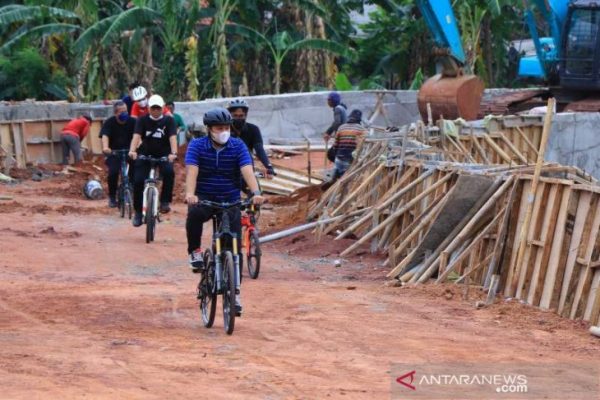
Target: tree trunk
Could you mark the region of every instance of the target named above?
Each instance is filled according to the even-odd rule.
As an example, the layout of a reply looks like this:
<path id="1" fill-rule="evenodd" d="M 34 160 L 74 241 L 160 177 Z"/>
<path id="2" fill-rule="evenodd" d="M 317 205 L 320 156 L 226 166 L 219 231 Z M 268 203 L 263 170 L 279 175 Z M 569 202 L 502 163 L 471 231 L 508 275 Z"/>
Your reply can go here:
<path id="1" fill-rule="evenodd" d="M 275 94 L 280 94 L 281 70 L 281 61 L 276 60 L 275 63 Z"/>
<path id="2" fill-rule="evenodd" d="M 324 60 L 324 80 L 325 86 L 330 89 L 334 89 L 336 68 L 333 60 L 333 56 L 327 52 L 322 53 Z M 321 17 L 317 17 L 316 20 L 317 29 L 320 39 L 327 39 L 324 22 Z"/>
<path id="3" fill-rule="evenodd" d="M 489 15 L 485 17 L 484 26 L 485 53 L 488 81 L 488 87 L 495 87 L 495 78 L 493 68 L 493 61 L 492 40 L 491 23 L 491 19 Z"/>
<path id="4" fill-rule="evenodd" d="M 316 64 L 315 62 L 316 52 L 312 50 L 307 50 L 307 66 L 308 88 L 309 92 L 315 85 L 315 68 Z M 307 12 L 305 17 L 306 35 L 307 38 L 313 38 L 314 25 L 313 22 L 313 15 L 309 12 Z"/>
<path id="5" fill-rule="evenodd" d="M 84 85 L 88 70 L 89 64 L 92 54 L 92 48 L 89 48 L 85 54 L 82 62 L 81 67 L 77 75 L 77 100 L 81 100 L 85 98 L 85 92 Z"/>
<path id="6" fill-rule="evenodd" d="M 232 86 L 230 72 L 229 61 L 227 55 L 226 36 L 224 31 L 221 31 L 219 35 L 219 44 L 220 42 L 219 51 L 219 55 L 221 67 L 223 75 L 223 89 L 226 97 L 233 97 Z"/>

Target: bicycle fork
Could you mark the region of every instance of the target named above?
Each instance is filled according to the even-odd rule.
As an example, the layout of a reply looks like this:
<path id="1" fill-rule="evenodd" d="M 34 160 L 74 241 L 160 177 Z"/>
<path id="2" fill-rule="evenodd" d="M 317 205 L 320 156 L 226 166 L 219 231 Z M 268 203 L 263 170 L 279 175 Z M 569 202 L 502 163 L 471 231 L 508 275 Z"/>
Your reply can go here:
<path id="1" fill-rule="evenodd" d="M 240 294 L 240 283 L 239 262 L 238 247 L 237 238 L 232 238 L 232 244 L 234 264 L 234 268 L 235 290 L 236 294 Z M 215 258 L 215 270 L 216 279 L 217 291 L 221 292 L 223 288 L 222 275 L 222 264 L 221 257 L 217 256 Z M 215 245 L 216 254 L 219 255 L 221 254 L 221 239 L 217 237 Z"/>
<path id="2" fill-rule="evenodd" d="M 152 216 L 158 215 L 158 190 L 153 184 L 149 184 L 144 188 L 143 197 L 143 202 L 142 213 L 145 218 L 148 212 L 150 211 Z M 152 210 L 149 210 L 148 209 L 148 194 L 150 190 L 154 191 L 154 198 L 155 200 L 152 205 Z"/>

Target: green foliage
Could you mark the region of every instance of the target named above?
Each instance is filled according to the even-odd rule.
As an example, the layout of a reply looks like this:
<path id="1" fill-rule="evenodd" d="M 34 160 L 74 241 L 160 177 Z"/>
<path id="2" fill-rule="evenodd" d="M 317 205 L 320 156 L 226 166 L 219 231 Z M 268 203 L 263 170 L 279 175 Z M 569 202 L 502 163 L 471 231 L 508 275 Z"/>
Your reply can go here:
<path id="1" fill-rule="evenodd" d="M 70 82 L 63 71 L 57 71 L 53 73 L 47 60 L 34 48 L 26 48 L 19 51 L 10 57 L 4 57 L 0 58 L 0 98 L 5 99 L 23 100 L 29 98 L 34 98 L 38 100 L 66 99 L 66 88 L 70 87 Z"/>

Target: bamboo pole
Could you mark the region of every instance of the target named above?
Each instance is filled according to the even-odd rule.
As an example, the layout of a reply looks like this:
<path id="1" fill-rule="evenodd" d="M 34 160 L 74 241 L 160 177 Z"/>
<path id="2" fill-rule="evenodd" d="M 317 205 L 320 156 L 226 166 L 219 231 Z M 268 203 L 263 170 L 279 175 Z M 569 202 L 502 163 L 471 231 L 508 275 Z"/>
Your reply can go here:
<path id="1" fill-rule="evenodd" d="M 534 172 L 534 176 L 530 191 L 527 196 L 527 207 L 524 222 L 519 233 L 518 240 L 519 245 L 518 249 L 516 262 L 514 266 L 515 271 L 512 284 L 513 288 L 518 283 L 523 260 L 527 243 L 527 235 L 529 231 L 529 227 L 531 222 L 532 210 L 543 163 L 546 149 L 551 127 L 555 104 L 555 99 L 553 98 L 548 99 L 547 111 L 544 122 L 540 146 Z"/>
<path id="2" fill-rule="evenodd" d="M 392 214 L 375 228 L 370 231 L 358 241 L 345 250 L 339 255 L 343 257 L 372 238 L 382 230 L 386 228 L 388 224 L 394 221 L 398 217 L 404 213 L 440 186 L 448 181 L 452 177 L 452 173 L 447 175 L 432 185 Z"/>

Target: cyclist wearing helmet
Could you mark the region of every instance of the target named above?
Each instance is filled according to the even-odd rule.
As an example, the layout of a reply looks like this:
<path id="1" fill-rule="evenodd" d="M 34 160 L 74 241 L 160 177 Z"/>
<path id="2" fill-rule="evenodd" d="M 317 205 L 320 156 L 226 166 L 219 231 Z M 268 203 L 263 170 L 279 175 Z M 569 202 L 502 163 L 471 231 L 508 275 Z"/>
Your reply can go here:
<path id="1" fill-rule="evenodd" d="M 185 158 L 186 168 L 186 201 L 189 205 L 186 226 L 189 259 L 192 272 L 197 273 L 203 269 L 202 253 L 200 248 L 203 224 L 211 219 L 215 211 L 210 207 L 201 205 L 191 206 L 197 203 L 199 199 L 227 203 L 240 201 L 241 177 L 246 181 L 253 194 L 253 202 L 260 205 L 264 200 L 259 190 L 258 183 L 254 174 L 251 157 L 244 143 L 240 139 L 230 136 L 230 128 L 233 122 L 230 114 L 225 108 L 215 108 L 207 112 L 204 116 L 203 121 L 208 130 L 208 136 L 194 139 L 189 144 Z M 231 230 L 241 236 L 241 214 L 239 208 L 233 208 L 230 211 Z M 237 313 L 241 315 L 241 305 L 237 294 L 236 299 Z"/>
<path id="2" fill-rule="evenodd" d="M 143 86 L 139 86 L 132 90 L 132 98 L 134 103 L 131 109 L 131 116 L 135 118 L 139 118 L 149 114 L 149 106 L 148 102 L 149 100 L 149 96 L 147 91 Z M 172 115 L 169 109 L 163 106 L 163 114 L 168 115 Z"/>
<path id="3" fill-rule="evenodd" d="M 172 116 L 163 114 L 164 100 L 160 95 L 152 95 L 148 101 L 148 105 L 150 109 L 150 114 L 143 116 L 137 120 L 132 141 L 131 140 L 129 156 L 135 161 L 139 153 L 146 156 L 157 157 L 168 157 L 168 162 L 163 162 L 159 164 L 160 171 L 163 181 L 160 199 L 160 212 L 165 213 L 170 211 L 169 205 L 172 200 L 172 195 L 174 183 L 174 175 L 173 162 L 177 157 L 176 125 Z M 132 223 L 135 227 L 142 226 L 142 216 L 143 194 L 145 181 L 149 174 L 150 164 L 142 160 L 137 160 L 135 166 L 133 188 L 133 202 L 135 213 Z"/>
<path id="4" fill-rule="evenodd" d="M 138 118 L 145 115 L 149 114 L 148 105 L 148 94 L 146 89 L 142 86 L 138 86 L 132 90 L 132 95 L 131 97 L 134 102 L 131 109 L 131 117 Z"/>
<path id="5" fill-rule="evenodd" d="M 251 154 L 254 152 L 266 169 L 268 176 L 276 175 L 274 170 L 264 149 L 262 135 L 260 129 L 256 125 L 246 122 L 246 118 L 248 113 L 249 107 L 246 101 L 242 99 L 236 99 L 229 102 L 228 106 L 228 110 L 231 114 L 233 119 L 232 129 L 233 136 L 241 139 L 246 145 Z"/>

